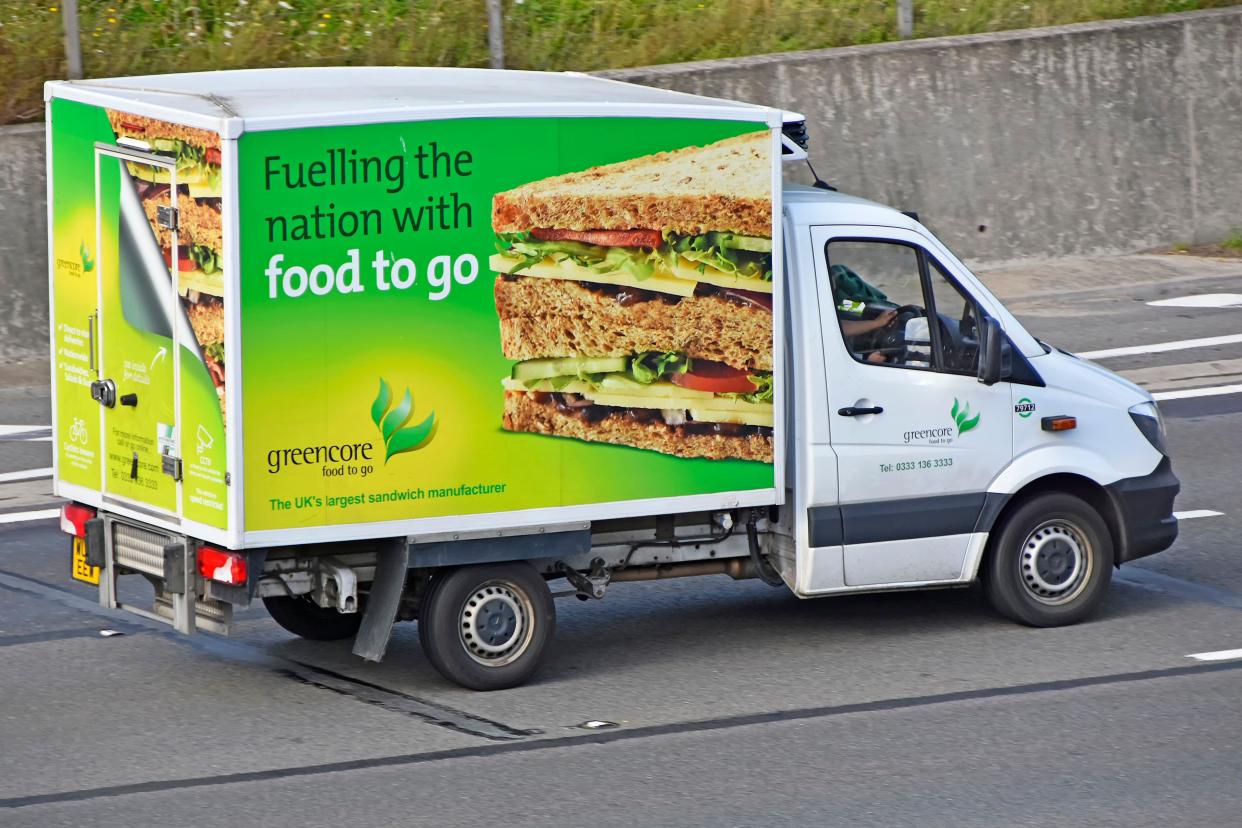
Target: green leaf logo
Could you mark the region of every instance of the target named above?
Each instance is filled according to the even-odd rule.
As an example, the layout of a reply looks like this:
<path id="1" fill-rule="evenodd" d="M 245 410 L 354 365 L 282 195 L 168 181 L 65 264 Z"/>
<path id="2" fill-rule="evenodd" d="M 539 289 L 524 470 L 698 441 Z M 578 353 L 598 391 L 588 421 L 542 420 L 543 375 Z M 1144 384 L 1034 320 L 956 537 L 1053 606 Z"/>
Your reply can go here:
<path id="1" fill-rule="evenodd" d="M 82 266 L 84 272 L 91 272 L 94 267 L 94 261 L 84 241 L 80 244 L 80 250 L 79 250 Z"/>
<path id="2" fill-rule="evenodd" d="M 386 449 L 385 463 L 394 455 L 421 449 L 431 442 L 438 428 L 434 411 L 417 425 L 406 427 L 413 414 L 413 398 L 407 388 L 400 401 L 393 407 L 393 393 L 387 382 L 381 377 L 378 393 L 371 407 L 371 418 L 383 437 Z"/>
<path id="3" fill-rule="evenodd" d="M 970 406 L 968 401 L 963 407 L 955 397 L 951 411 L 951 415 L 955 422 L 959 436 L 966 432 L 975 428 L 978 424 L 981 418 L 981 414 L 976 414 L 972 417 L 970 411 Z"/>

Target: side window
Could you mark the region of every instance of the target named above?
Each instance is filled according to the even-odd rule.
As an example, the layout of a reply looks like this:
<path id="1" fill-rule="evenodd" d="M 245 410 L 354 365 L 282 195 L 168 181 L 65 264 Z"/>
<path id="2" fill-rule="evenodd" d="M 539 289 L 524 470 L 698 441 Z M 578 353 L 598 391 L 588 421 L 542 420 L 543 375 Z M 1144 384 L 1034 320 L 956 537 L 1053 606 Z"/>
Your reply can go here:
<path id="1" fill-rule="evenodd" d="M 924 293 L 918 253 L 914 247 L 892 242 L 840 240 L 828 242 L 826 251 L 829 275 L 837 318 L 846 347 L 857 360 L 878 365 L 925 369 L 931 367 L 931 345 L 926 318 Z"/>
<path id="2" fill-rule="evenodd" d="M 836 240 L 827 243 L 826 253 L 836 315 L 846 347 L 857 360 L 871 364 L 975 375 L 979 358 L 977 305 L 957 285 L 943 268 L 922 249 L 899 242 Z"/>
<path id="3" fill-rule="evenodd" d="M 928 266 L 934 307 L 939 324 L 939 359 L 938 366 L 941 371 L 974 375 L 977 371 L 979 352 L 977 331 L 978 327 L 977 308 L 973 301 L 963 292 L 934 259 L 925 256 Z"/>

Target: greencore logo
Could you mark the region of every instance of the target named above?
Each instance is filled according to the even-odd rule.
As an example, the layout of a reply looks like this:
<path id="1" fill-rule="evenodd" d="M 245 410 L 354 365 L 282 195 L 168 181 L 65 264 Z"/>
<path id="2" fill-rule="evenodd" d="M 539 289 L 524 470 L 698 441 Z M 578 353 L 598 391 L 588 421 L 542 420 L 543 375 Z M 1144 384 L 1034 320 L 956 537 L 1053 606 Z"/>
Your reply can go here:
<path id="1" fill-rule="evenodd" d="M 1036 405 L 1028 398 L 1023 397 L 1014 405 L 1014 411 L 1022 418 L 1029 418 L 1036 409 Z"/>
<path id="2" fill-rule="evenodd" d="M 391 389 L 386 381 L 381 377 L 379 391 L 371 407 L 371 418 L 382 434 L 386 448 L 385 463 L 394 455 L 417 450 L 426 446 L 434 437 L 438 427 L 434 411 L 418 425 L 406 427 L 413 414 L 413 401 L 408 387 L 401 401 L 390 409 L 393 397 Z"/>
<path id="3" fill-rule="evenodd" d="M 83 272 L 91 272 L 94 267 L 94 261 L 84 241 L 81 243 L 79 252 L 81 260 Z"/>
<path id="4" fill-rule="evenodd" d="M 951 415 L 955 422 L 957 427 L 958 436 L 975 428 L 978 424 L 982 414 L 976 414 L 971 418 L 969 401 L 962 407 L 956 397 L 951 410 Z"/>

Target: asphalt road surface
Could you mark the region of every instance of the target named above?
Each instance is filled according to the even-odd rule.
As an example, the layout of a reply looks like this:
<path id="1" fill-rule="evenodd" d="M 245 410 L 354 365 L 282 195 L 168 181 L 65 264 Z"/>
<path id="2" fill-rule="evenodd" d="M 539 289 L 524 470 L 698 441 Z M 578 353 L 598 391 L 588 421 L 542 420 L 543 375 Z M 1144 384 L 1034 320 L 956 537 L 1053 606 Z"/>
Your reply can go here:
<path id="1" fill-rule="evenodd" d="M 0 402 L 0 826 L 117 825 L 704 825 L 1242 825 L 1242 651 L 1242 609 L 1242 555 L 1235 541 L 1242 526 L 1242 307 L 1228 307 L 1242 282 L 1242 262 L 1139 256 L 1030 265 L 985 273 L 988 282 L 1038 337 L 1071 350 L 1088 352 L 1162 396 L 1185 522 L 1173 549 L 1118 571 L 1103 611 L 1086 624 L 1053 630 L 1030 630 L 997 618 L 974 589 L 800 602 L 785 591 L 721 577 L 613 586 L 603 602 L 560 601 L 557 640 L 541 674 L 526 688 L 475 694 L 445 683 L 422 658 L 414 625 L 400 625 L 383 664 L 363 663 L 343 643 L 323 644 L 293 639 L 256 608 L 239 614 L 233 638 L 179 637 L 156 625 L 98 608 L 92 589 L 68 578 L 68 542 L 45 513 L 58 505 L 50 492 L 47 387 L 10 366 Z M 603 730 L 582 728 L 591 719 L 616 724 Z"/>

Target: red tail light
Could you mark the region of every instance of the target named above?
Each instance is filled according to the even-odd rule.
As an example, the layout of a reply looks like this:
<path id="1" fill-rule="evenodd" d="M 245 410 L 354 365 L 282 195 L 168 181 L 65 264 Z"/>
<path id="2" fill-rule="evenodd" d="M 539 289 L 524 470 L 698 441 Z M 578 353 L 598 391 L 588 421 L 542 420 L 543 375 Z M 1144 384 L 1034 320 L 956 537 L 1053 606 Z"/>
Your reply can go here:
<path id="1" fill-rule="evenodd" d="M 67 503 L 62 506 L 60 518 L 60 527 L 62 531 L 75 537 L 84 538 L 86 534 L 85 523 L 96 517 L 96 511 L 89 507 L 73 503 Z"/>
<path id="2" fill-rule="evenodd" d="M 203 578 L 230 585 L 240 585 L 246 583 L 247 577 L 247 569 L 245 557 L 239 553 L 226 551 L 203 545 L 197 552 L 198 572 Z"/>

